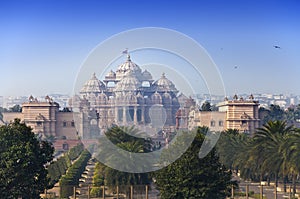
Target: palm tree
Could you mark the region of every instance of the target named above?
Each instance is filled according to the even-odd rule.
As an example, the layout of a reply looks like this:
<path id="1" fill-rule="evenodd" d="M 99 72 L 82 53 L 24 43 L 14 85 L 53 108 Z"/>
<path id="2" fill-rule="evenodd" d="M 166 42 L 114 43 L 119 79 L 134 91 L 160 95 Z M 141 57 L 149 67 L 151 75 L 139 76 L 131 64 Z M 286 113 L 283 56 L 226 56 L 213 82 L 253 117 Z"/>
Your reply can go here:
<path id="1" fill-rule="evenodd" d="M 261 174 L 269 175 L 274 174 L 275 176 L 275 181 L 277 185 L 278 176 L 280 173 L 284 182 L 284 187 L 286 190 L 286 179 L 289 172 L 288 163 L 289 165 L 289 159 L 286 154 L 286 143 L 290 135 L 294 130 L 294 126 L 287 126 L 286 122 L 277 120 L 278 121 L 270 121 L 264 124 L 262 128 L 258 128 L 253 138 L 253 144 L 252 149 L 253 155 L 259 157 L 260 155 L 262 161 L 257 162 L 261 168 Z"/>
<path id="2" fill-rule="evenodd" d="M 296 179 L 300 172 L 300 129 L 295 129 L 294 133 L 290 135 L 289 136 L 285 143 L 285 144 L 282 148 L 284 149 L 284 153 L 288 163 L 288 167 L 287 165 L 288 170 L 292 177 L 293 189 L 293 194 L 295 194 L 296 190 Z"/>
<path id="3" fill-rule="evenodd" d="M 100 151 L 98 155 L 102 157 L 108 163 L 109 163 L 120 170 L 107 167 L 105 170 L 105 178 L 106 183 L 111 189 L 115 189 L 116 186 L 149 184 L 148 173 L 137 173 L 123 172 L 133 170 L 138 171 L 143 170 L 144 166 L 150 164 L 149 160 L 145 159 L 140 153 L 146 153 L 150 151 L 151 140 L 145 138 L 145 133 L 141 133 L 139 130 L 132 127 L 124 127 L 114 126 L 108 130 L 105 134 L 108 139 L 112 143 L 114 147 L 108 147 L 112 145 L 108 143 L 103 139 L 99 141 L 99 147 L 103 146 Z M 129 191 L 125 188 L 120 188 L 120 191 L 126 192 Z"/>
<path id="4" fill-rule="evenodd" d="M 244 134 L 240 134 L 238 129 L 227 129 L 226 131 L 222 132 L 222 133 L 219 140 L 217 144 L 217 148 L 220 159 L 220 160 L 228 169 L 233 170 L 238 165 L 234 163 L 238 156 L 240 151 L 242 150 L 248 140 L 248 136 Z"/>

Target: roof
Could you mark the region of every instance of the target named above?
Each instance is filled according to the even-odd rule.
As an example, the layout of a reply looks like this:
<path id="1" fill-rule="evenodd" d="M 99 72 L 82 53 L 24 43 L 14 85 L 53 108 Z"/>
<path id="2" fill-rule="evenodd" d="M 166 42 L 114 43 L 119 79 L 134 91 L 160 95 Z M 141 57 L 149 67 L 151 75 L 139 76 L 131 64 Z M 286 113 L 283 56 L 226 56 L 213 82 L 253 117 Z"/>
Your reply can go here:
<path id="1" fill-rule="evenodd" d="M 167 78 L 166 77 L 164 73 L 163 73 L 161 77 L 159 78 L 161 79 L 159 79 L 153 83 L 154 90 L 160 92 L 173 92 L 177 93 L 178 91 L 172 81 L 171 81 Z"/>
<path id="2" fill-rule="evenodd" d="M 87 81 L 84 85 L 80 91 L 80 93 L 99 93 L 103 90 L 105 89 L 105 85 L 97 78 L 95 73 L 94 72 L 90 80 Z"/>

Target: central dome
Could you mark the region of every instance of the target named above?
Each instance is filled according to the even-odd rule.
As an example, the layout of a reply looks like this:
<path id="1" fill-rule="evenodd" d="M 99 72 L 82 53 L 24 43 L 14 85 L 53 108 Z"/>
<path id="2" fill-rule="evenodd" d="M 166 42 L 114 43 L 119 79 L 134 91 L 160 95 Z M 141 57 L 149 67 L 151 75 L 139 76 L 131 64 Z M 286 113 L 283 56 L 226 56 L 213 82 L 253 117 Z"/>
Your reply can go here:
<path id="1" fill-rule="evenodd" d="M 130 56 L 128 53 L 126 62 L 120 65 L 116 71 L 116 79 L 119 80 L 126 75 L 131 71 L 139 80 L 142 78 L 141 68 L 135 63 L 131 61 Z"/>

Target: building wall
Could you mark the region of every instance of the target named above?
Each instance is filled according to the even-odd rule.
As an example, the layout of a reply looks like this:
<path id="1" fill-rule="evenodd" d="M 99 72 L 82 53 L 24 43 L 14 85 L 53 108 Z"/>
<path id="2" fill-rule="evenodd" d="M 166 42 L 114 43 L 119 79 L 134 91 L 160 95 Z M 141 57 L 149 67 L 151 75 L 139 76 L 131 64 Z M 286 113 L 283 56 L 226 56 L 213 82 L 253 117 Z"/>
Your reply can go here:
<path id="1" fill-rule="evenodd" d="M 226 100 L 218 104 L 219 110 L 223 111 L 226 115 L 226 129 L 238 129 L 239 131 L 244 132 L 251 133 L 255 131 L 255 129 L 259 127 L 259 123 L 260 121 L 258 111 L 259 102 L 252 99 L 248 100 L 245 100 L 241 98 L 242 99 Z"/>
<path id="2" fill-rule="evenodd" d="M 18 113 L 11 112 L 7 112 L 3 113 L 3 120 L 6 124 L 12 121 L 16 118 L 19 118 L 26 123 L 26 125 L 31 127 L 34 133 L 40 134 L 46 137 L 52 136 L 59 138 L 65 137 L 68 139 L 78 139 L 77 131 L 75 127 L 75 122 L 73 118 L 73 112 L 59 112 L 59 106 L 57 103 L 48 101 L 29 101 L 22 104 L 22 112 Z"/>
<path id="3" fill-rule="evenodd" d="M 75 122 L 73 116 L 73 112 L 58 112 L 56 115 L 56 136 L 59 138 L 65 136 L 67 140 L 68 139 L 77 139 L 78 137 L 78 135 L 77 130 L 75 126 Z"/>
<path id="4" fill-rule="evenodd" d="M 56 136 L 56 114 L 59 110 L 59 105 L 56 103 L 49 100 L 50 101 L 41 101 L 33 100 L 31 96 L 28 102 L 23 103 L 22 106 L 22 112 L 24 120 L 25 123 L 33 128 L 33 132 L 40 134 L 46 137 L 52 136 Z"/>
<path id="5" fill-rule="evenodd" d="M 253 100 L 253 98 L 245 100 L 241 98 L 240 99 L 234 98 L 236 99 L 230 101 L 226 99 L 225 101 L 218 104 L 219 110 L 218 112 L 212 111 L 214 112 L 205 112 L 197 110 L 191 110 L 189 114 L 189 120 L 188 129 L 192 129 L 198 126 L 205 126 L 209 127 L 213 131 L 220 131 L 228 129 L 237 129 L 241 132 L 249 133 L 253 133 L 259 126 L 260 118 L 259 120 L 258 107 L 259 105 L 258 101 Z"/>
<path id="6" fill-rule="evenodd" d="M 191 130 L 196 127 L 200 126 L 204 126 L 209 127 L 210 130 L 213 131 L 222 131 L 226 129 L 226 114 L 225 112 L 209 111 L 202 111 L 194 110 L 190 112 L 189 121 L 189 130 Z"/>
<path id="7" fill-rule="evenodd" d="M 15 118 L 18 118 L 22 120 L 20 121 L 24 121 L 24 117 L 22 113 L 20 112 L 5 112 L 1 113 L 3 114 L 3 120 L 5 123 L 9 123 L 14 121 Z"/>

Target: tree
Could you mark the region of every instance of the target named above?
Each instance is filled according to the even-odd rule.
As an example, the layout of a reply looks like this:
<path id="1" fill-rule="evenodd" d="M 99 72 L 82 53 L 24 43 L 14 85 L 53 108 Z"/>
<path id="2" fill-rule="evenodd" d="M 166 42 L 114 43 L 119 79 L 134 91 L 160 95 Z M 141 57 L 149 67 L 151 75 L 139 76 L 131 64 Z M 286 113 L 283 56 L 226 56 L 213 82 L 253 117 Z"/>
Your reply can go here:
<path id="1" fill-rule="evenodd" d="M 99 162 L 98 161 L 95 165 L 94 174 L 92 184 L 93 182 L 93 186 L 91 190 L 91 196 L 94 197 L 101 197 L 103 193 L 103 189 L 100 187 L 104 185 L 104 182 L 105 170 L 107 167 L 103 164 Z"/>
<path id="2" fill-rule="evenodd" d="M 257 129 L 257 131 L 254 135 L 253 140 L 253 149 L 257 148 L 261 149 L 256 152 L 256 156 L 260 156 L 263 160 L 261 167 L 263 173 L 273 173 L 275 176 L 275 180 L 277 184 L 277 178 L 280 173 L 285 185 L 286 177 L 289 173 L 289 163 L 290 161 L 287 155 L 286 151 L 288 147 L 286 143 L 289 137 L 294 130 L 293 126 L 287 126 L 286 122 L 282 121 L 270 121 L 262 127 Z"/>
<path id="3" fill-rule="evenodd" d="M 22 112 L 22 107 L 18 104 L 14 105 L 14 106 L 9 108 L 9 112 Z"/>
<path id="4" fill-rule="evenodd" d="M 201 111 L 212 111 L 212 107 L 210 103 L 211 102 L 206 101 L 202 104 L 201 109 Z"/>
<path id="5" fill-rule="evenodd" d="M 148 161 L 141 159 L 134 159 L 129 156 L 128 158 L 128 152 L 135 153 L 146 153 L 151 151 L 151 140 L 147 139 L 145 135 L 137 129 L 133 127 L 124 127 L 114 126 L 107 130 L 105 134 L 108 139 L 115 145 L 119 148 L 126 151 L 119 151 L 112 155 L 106 155 L 111 154 L 108 148 L 102 146 L 107 146 L 104 140 L 99 139 L 99 150 L 98 157 L 100 157 L 108 162 L 113 162 L 119 165 L 123 165 L 126 170 L 132 168 L 136 168 L 139 161 Z M 104 176 L 106 185 L 113 190 L 116 186 L 125 185 L 142 185 L 149 184 L 150 180 L 147 173 L 132 173 L 120 171 L 112 168 L 107 167 L 104 169 Z M 102 174 L 95 177 L 94 181 L 101 180 L 96 178 L 103 175 Z M 120 189 L 119 192 L 125 192 L 125 190 Z M 123 163 L 126 162 L 126 164 Z"/>
<path id="6" fill-rule="evenodd" d="M 8 110 L 6 108 L 0 107 L 0 121 L 4 123 L 3 118 L 3 112 L 7 112 Z"/>
<path id="7" fill-rule="evenodd" d="M 281 109 L 279 105 L 270 104 L 269 109 L 261 108 L 259 110 L 261 118 L 262 125 L 265 124 L 270 121 L 281 121 L 285 120 L 286 116 L 286 114 L 282 108 Z"/>
<path id="8" fill-rule="evenodd" d="M 239 133 L 239 129 L 227 129 L 226 131 L 222 132 L 220 137 L 217 143 L 217 152 L 218 152 L 221 163 L 225 165 L 228 169 L 234 170 L 235 169 L 234 164 L 234 160 L 236 160 L 239 153 L 247 143 L 249 139 L 247 135 L 243 133 Z"/>
<path id="9" fill-rule="evenodd" d="M 33 132 L 31 128 L 26 126 L 25 123 L 21 123 L 19 119 L 15 119 L 12 123 L 0 127 L 0 188 L 1 198 L 7 198 L 7 199 L 20 197 L 30 199 L 40 198 L 39 195 L 45 189 L 48 184 L 47 171 L 44 165 L 52 161 L 54 149 L 51 144 L 45 141 L 39 141 Z"/>
<path id="10" fill-rule="evenodd" d="M 287 121 L 290 124 L 295 124 L 298 120 L 299 122 L 300 116 L 300 104 L 296 105 L 298 106 L 293 106 L 293 105 L 288 108 L 285 112 Z"/>
<path id="11" fill-rule="evenodd" d="M 231 172 L 229 171 L 221 164 L 214 148 L 204 158 L 200 159 L 198 155 L 199 151 L 204 140 L 204 135 L 200 128 L 199 128 L 196 133 L 195 139 L 184 154 L 179 159 L 158 171 L 154 172 L 153 175 L 156 181 L 157 188 L 160 190 L 161 199 L 174 199 L 195 198 L 200 199 L 221 198 L 225 198 L 229 187 L 232 184 L 231 179 Z M 174 144 L 167 149 L 171 151 L 166 151 L 167 155 L 175 149 L 171 147 L 175 147 L 182 145 L 182 139 L 178 137 Z M 191 132 L 181 135 L 183 136 L 192 136 Z"/>
<path id="12" fill-rule="evenodd" d="M 296 192 L 296 178 L 299 176 L 300 172 L 300 129 L 298 128 L 296 128 L 294 133 L 288 136 L 288 138 L 283 147 L 285 150 L 286 156 L 289 161 L 289 170 L 292 175 L 293 191 L 294 195 Z"/>
<path id="13" fill-rule="evenodd" d="M 235 166 L 238 166 L 242 178 L 260 181 L 263 180 L 274 180 L 276 184 L 280 176 L 284 184 L 284 190 L 288 178 L 292 178 L 293 182 L 295 182 L 296 178 L 300 171 L 298 166 L 300 161 L 299 157 L 300 139 L 299 129 L 296 129 L 292 126 L 287 125 L 286 121 L 269 121 L 260 128 L 258 128 L 252 138 L 238 150 L 238 155 L 233 157 Z"/>

